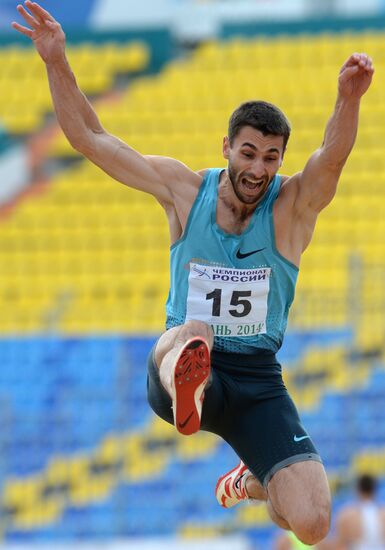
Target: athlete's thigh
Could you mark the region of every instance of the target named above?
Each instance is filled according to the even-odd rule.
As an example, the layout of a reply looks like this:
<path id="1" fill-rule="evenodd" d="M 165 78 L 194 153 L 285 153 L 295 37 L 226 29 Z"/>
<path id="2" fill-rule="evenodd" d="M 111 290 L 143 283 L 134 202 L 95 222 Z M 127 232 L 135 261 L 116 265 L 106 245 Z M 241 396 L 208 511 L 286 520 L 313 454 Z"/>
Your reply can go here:
<path id="1" fill-rule="evenodd" d="M 331 497 L 326 473 L 322 463 L 315 461 L 307 461 L 303 462 L 297 462 L 279 470 L 275 473 L 269 482 L 267 488 L 269 499 L 275 511 L 291 525 L 295 525 L 299 522 L 316 521 L 323 517 L 330 517 Z"/>

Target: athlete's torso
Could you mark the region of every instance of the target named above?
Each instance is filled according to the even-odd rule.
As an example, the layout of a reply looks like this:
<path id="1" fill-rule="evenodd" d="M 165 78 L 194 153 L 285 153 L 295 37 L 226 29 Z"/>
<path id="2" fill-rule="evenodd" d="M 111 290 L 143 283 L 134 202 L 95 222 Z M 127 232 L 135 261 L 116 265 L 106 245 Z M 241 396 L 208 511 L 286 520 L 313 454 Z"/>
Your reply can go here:
<path id="1" fill-rule="evenodd" d="M 171 284 L 167 307 L 167 328 L 179 325 L 190 319 L 199 319 L 212 325 L 215 336 L 214 349 L 243 353 L 255 353 L 258 349 L 279 350 L 287 322 L 288 311 L 293 299 L 298 269 L 278 252 L 275 240 L 273 217 L 273 207 L 281 187 L 281 177 L 277 176 L 273 179 L 266 194 L 258 205 L 245 230 L 239 234 L 226 233 L 217 223 L 218 184 L 222 169 L 213 169 L 207 171 L 188 217 L 183 236 L 171 246 Z"/>

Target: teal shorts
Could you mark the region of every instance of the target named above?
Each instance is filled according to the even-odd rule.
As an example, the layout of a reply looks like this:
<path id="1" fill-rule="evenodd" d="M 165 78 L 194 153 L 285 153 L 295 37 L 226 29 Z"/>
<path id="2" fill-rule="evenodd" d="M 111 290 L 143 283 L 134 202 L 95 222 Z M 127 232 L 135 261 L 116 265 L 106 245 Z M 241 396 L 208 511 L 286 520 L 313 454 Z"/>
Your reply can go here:
<path id="1" fill-rule="evenodd" d="M 212 351 L 211 356 L 212 369 L 210 383 L 206 386 L 201 421 L 201 429 L 219 435 L 229 444 L 263 486 L 267 487 L 269 481 L 275 472 L 293 463 L 310 460 L 321 462 L 320 457 L 309 435 L 301 423 L 297 410 L 282 380 L 282 369 L 274 354 L 269 351 L 261 350 L 257 355 L 250 355 Z M 173 415 L 171 407 L 171 398 L 161 384 L 158 369 L 154 360 L 154 347 L 148 358 L 148 371 L 147 386 L 149 403 L 156 414 L 169 423 L 173 425 Z"/>

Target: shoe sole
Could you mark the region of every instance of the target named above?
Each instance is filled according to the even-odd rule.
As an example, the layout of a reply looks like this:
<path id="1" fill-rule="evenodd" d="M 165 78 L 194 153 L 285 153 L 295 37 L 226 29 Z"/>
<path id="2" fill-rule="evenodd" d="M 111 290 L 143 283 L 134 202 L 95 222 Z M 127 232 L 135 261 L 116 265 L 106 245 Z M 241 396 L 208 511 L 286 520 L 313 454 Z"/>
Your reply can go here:
<path id="1" fill-rule="evenodd" d="M 234 506 L 240 502 L 238 499 L 229 506 L 225 504 L 227 500 L 235 500 L 230 494 L 228 485 L 233 481 L 233 477 L 232 477 L 234 473 L 240 470 L 241 462 L 238 465 L 228 472 L 226 473 L 218 479 L 215 490 L 215 495 L 218 502 L 222 507 L 226 508 L 230 508 Z M 219 497 L 219 491 L 222 494 Z"/>
<path id="2" fill-rule="evenodd" d="M 210 365 L 210 353 L 208 345 L 206 341 L 198 336 L 188 340 L 180 352 L 175 364 L 174 375 L 172 381 L 172 403 L 174 418 L 174 424 L 179 433 L 186 435 L 191 435 L 200 430 L 201 413 L 205 387 L 208 381 L 211 372 Z"/>

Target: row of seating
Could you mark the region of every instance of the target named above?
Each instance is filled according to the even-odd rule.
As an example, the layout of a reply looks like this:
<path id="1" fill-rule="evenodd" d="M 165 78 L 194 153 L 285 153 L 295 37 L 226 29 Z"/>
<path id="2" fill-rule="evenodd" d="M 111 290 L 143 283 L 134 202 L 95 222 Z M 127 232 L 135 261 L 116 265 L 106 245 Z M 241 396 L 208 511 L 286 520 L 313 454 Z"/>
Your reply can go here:
<path id="1" fill-rule="evenodd" d="M 344 56 L 356 51 L 367 51 L 375 61 L 383 59 L 384 50 L 383 31 L 363 30 L 359 32 L 324 33 L 314 34 L 305 33 L 298 35 L 285 35 L 268 38 L 263 36 L 251 39 L 238 37 L 228 42 L 225 49 L 222 43 L 214 40 L 208 42 L 202 46 L 198 66 L 207 69 L 227 68 L 230 64 L 231 68 L 238 67 L 240 62 L 245 66 L 254 65 L 258 67 L 272 64 L 286 67 L 291 65 L 294 58 L 298 63 L 299 68 L 309 65 L 321 66 L 334 64 L 336 52 Z"/>
<path id="2" fill-rule="evenodd" d="M 230 525 L 227 512 L 219 507 L 213 494 L 216 479 L 237 461 L 233 451 L 216 437 L 204 432 L 191 438 L 180 437 L 171 426 L 152 415 L 145 399 L 145 359 L 155 339 L 116 337 L 68 338 L 48 337 L 0 339 L 0 355 L 4 360 L 0 378 L 0 399 L 3 405 L 3 428 L 0 435 L 0 444 L 3 450 L 0 474 L 2 484 L 1 503 L 4 514 L 3 530 L 7 540 L 45 538 L 56 540 L 65 531 L 69 540 L 80 531 L 95 536 L 119 534 L 125 535 L 172 534 L 176 531 L 186 536 L 233 529 L 273 529 L 264 507 L 241 507 L 235 511 Z M 330 475 L 333 488 L 347 475 L 365 471 L 382 476 L 385 458 L 382 442 L 384 437 L 383 391 L 385 387 L 385 371 L 383 367 L 363 372 L 362 366 L 349 368 L 346 359 L 347 345 L 332 347 L 334 335 L 330 334 L 323 349 L 309 347 L 306 356 L 299 355 L 306 346 L 306 335 L 301 346 L 292 341 L 293 351 L 302 366 L 287 372 L 299 388 L 306 383 L 306 376 L 315 376 L 310 364 L 317 365 L 328 379 L 320 400 L 308 408 L 301 392 L 296 396 L 304 424 L 314 439 Z M 333 382 L 341 371 L 350 373 L 350 386 L 338 387 Z M 332 500 L 337 507 L 342 497 L 337 493 Z M 23 355 L 31 361 L 22 368 Z M 205 508 L 205 522 L 201 521 L 201 508 Z M 313 383 L 319 388 L 319 376 Z"/>
<path id="3" fill-rule="evenodd" d="M 84 163 L 58 175 L 48 194 L 24 204 L 6 224 L 2 243 L 1 267 L 5 318 L 2 322 L 7 331 L 54 325 L 72 330 L 85 331 L 108 326 L 106 330 L 142 328 L 147 321 L 149 330 L 161 330 L 163 320 L 163 305 L 167 291 L 168 277 L 167 229 L 163 213 L 151 197 L 114 184 L 88 163 Z M 343 326 L 351 320 L 352 311 L 360 308 L 362 341 L 368 342 L 370 335 L 377 341 L 381 332 L 383 291 L 381 281 L 383 270 L 383 215 L 381 206 L 383 194 L 383 157 L 380 145 L 384 133 L 377 122 L 381 107 L 375 94 L 372 101 L 363 102 L 362 133 L 357 150 L 350 159 L 336 199 L 320 218 L 313 244 L 303 258 L 296 303 L 291 320 L 295 326 L 304 328 L 313 324 Z M 207 97 L 209 87 L 214 87 L 212 75 L 229 96 L 227 102 L 239 100 L 245 91 L 241 80 L 239 88 L 226 86 L 231 68 L 219 65 L 224 52 L 234 59 L 261 47 L 253 41 L 239 44 L 235 41 L 215 48 L 210 55 L 210 64 L 216 54 L 219 70 L 214 72 L 204 64 L 207 47 L 202 48 L 189 60 L 172 64 L 159 77 L 138 81 L 112 109 L 110 103 L 101 109 L 102 115 L 118 121 L 126 115 L 134 145 L 138 140 L 150 151 L 179 153 L 178 144 L 184 142 L 195 149 L 195 162 L 203 163 L 202 149 L 208 148 L 208 141 L 215 138 L 220 119 L 225 117 L 225 107 L 210 99 L 213 109 L 198 117 L 192 108 L 184 115 L 170 108 L 183 106 L 183 98 L 190 93 Z M 303 107 L 302 96 L 293 89 L 282 91 L 274 79 L 274 90 L 284 102 L 289 90 L 294 101 L 293 116 L 299 125 L 298 142 L 320 136 L 326 113 L 324 102 Z M 333 58 L 333 64 L 324 60 L 318 75 L 328 75 L 328 83 L 315 79 L 304 61 L 300 68 L 304 81 L 315 82 L 321 88 L 333 81 L 337 63 Z M 288 173 L 302 167 L 307 158 L 294 141 L 294 154 L 288 151 L 284 167 Z M 288 69 L 277 64 L 277 71 L 255 72 L 262 81 L 284 76 Z M 173 130 L 173 123 L 179 131 L 166 140 L 148 135 L 155 128 Z M 157 271 L 136 281 L 133 274 L 153 265 L 156 260 Z M 199 94 L 193 81 L 200 71 L 205 74 L 205 86 Z M 158 98 L 163 99 L 166 93 L 171 107 L 165 112 L 160 111 Z M 266 43 L 263 47 L 281 50 L 280 40 Z M 378 141 L 376 149 L 369 148 L 373 127 Z M 346 37 L 335 37 L 334 48 L 347 41 Z M 325 46 L 322 38 L 315 38 L 312 47 Z M 140 311 L 141 304 L 150 304 L 149 312 Z M 215 164 L 223 163 L 219 150 Z M 202 134 L 206 124 L 214 129 Z M 195 130 L 194 140 L 190 135 L 190 124 Z M 351 40 L 361 41 L 361 36 L 351 36 Z M 368 268 L 377 275 L 367 277 Z M 28 275 L 23 280 L 19 275 L 27 271 Z M 378 106 L 377 119 L 372 115 Z M 373 331 L 373 319 L 378 320 Z"/>
<path id="4" fill-rule="evenodd" d="M 0 48 L 0 83 L 2 92 L 0 99 L 0 118 L 8 133 L 18 135 L 29 134 L 43 125 L 45 114 L 53 112 L 52 101 L 49 91 L 44 64 L 33 47 L 22 47 L 15 45 Z M 115 76 L 120 73 L 133 74 L 143 71 L 148 65 L 150 56 L 148 48 L 143 42 L 130 42 L 120 44 L 109 42 L 98 45 L 90 43 L 67 47 L 68 59 L 75 74 L 79 85 L 84 92 L 92 96 L 109 91 L 113 85 Z M 33 101 L 26 101 L 26 90 Z"/>

